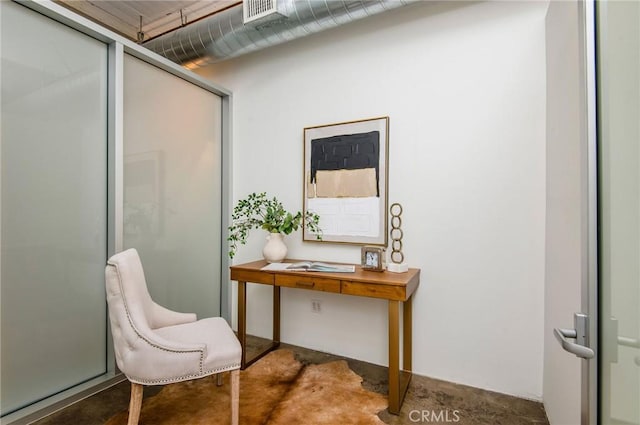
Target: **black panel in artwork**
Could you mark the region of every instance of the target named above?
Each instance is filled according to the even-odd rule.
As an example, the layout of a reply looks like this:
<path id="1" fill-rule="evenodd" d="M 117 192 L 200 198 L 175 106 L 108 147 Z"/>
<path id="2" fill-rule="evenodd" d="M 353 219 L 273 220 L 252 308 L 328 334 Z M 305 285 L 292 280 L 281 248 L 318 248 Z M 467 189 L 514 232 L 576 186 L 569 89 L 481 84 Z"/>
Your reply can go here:
<path id="1" fill-rule="evenodd" d="M 371 131 L 373 132 L 334 136 L 325 138 L 315 139 L 311 141 L 311 183 L 315 183 L 316 173 L 319 170 L 331 170 L 375 168 L 376 176 L 377 195 L 379 196 L 379 174 L 380 136 L 379 131 Z"/>

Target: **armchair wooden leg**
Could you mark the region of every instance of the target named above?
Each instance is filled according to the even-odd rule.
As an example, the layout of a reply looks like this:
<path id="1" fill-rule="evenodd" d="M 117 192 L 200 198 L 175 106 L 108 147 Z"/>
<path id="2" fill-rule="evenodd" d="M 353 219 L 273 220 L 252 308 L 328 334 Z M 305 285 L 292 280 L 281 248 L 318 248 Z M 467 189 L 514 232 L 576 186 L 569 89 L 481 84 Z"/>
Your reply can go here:
<path id="1" fill-rule="evenodd" d="M 231 425 L 239 425 L 239 397 L 240 375 L 240 371 L 241 370 L 237 369 L 230 372 L 231 377 Z"/>
<path id="2" fill-rule="evenodd" d="M 130 400 L 128 421 L 127 425 L 137 425 L 139 420 L 143 395 L 143 385 L 131 382 L 131 396 Z"/>

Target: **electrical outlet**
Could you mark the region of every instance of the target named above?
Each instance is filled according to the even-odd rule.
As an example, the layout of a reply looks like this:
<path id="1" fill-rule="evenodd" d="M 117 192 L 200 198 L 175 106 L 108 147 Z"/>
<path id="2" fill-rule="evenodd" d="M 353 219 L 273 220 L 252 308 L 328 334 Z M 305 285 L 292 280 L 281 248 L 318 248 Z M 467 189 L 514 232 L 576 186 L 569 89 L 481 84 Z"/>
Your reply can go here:
<path id="1" fill-rule="evenodd" d="M 311 300 L 311 302 L 312 312 L 315 313 L 320 314 L 321 312 L 321 301 L 319 300 Z"/>

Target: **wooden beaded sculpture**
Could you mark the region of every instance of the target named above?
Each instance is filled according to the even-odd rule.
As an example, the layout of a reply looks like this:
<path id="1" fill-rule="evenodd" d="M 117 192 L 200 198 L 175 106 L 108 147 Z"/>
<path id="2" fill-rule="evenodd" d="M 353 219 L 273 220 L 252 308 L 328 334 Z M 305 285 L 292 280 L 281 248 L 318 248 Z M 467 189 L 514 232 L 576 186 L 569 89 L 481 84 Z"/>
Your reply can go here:
<path id="1" fill-rule="evenodd" d="M 402 223 L 401 216 L 403 209 L 400 203 L 395 203 L 390 206 L 391 222 L 391 228 L 390 235 L 392 242 L 391 246 L 392 250 L 390 257 L 391 262 L 388 266 L 388 271 L 399 273 L 405 272 L 408 270 L 408 266 L 404 262 L 404 255 L 402 251 L 403 246 L 402 244 L 403 232 L 401 228 Z"/>

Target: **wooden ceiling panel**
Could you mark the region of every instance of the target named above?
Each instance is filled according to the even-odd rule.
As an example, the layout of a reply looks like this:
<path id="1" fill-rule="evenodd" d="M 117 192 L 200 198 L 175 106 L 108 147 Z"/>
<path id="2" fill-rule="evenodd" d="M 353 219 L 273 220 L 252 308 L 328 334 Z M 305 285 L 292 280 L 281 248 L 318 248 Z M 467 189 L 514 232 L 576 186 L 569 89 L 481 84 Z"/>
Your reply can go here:
<path id="1" fill-rule="evenodd" d="M 184 22 L 187 24 L 208 15 L 242 2 L 238 0 L 57 0 L 58 3 L 124 36 L 134 41 L 138 41 L 138 32 L 142 30 L 145 41 L 156 36 L 180 27 Z M 142 16 L 142 27 L 139 25 Z"/>

